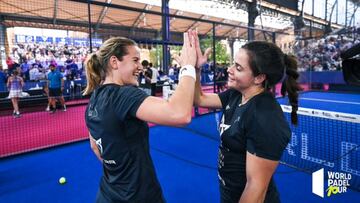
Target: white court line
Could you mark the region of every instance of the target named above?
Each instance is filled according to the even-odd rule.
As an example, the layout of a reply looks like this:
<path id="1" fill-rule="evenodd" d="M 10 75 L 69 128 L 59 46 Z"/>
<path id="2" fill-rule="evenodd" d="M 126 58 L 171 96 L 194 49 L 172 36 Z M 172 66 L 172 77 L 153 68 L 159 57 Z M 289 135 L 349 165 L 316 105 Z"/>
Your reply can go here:
<path id="1" fill-rule="evenodd" d="M 323 99 L 307 98 L 298 98 L 301 100 L 306 100 L 317 101 L 328 102 L 335 103 L 350 104 L 360 105 L 360 103 L 358 102 L 349 102 L 343 101 L 331 100 Z"/>

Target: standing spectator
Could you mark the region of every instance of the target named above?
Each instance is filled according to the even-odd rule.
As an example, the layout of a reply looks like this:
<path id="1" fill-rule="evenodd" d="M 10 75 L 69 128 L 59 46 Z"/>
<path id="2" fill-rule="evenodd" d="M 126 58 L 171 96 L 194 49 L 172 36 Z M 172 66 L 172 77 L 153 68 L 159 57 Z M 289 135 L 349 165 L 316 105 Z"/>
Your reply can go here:
<path id="1" fill-rule="evenodd" d="M 6 60 L 6 62 L 8 69 L 8 73 L 11 74 L 14 69 L 14 65 L 15 63 L 11 57 L 9 55 Z"/>
<path id="2" fill-rule="evenodd" d="M 8 80 L 7 85 L 9 89 L 9 98 L 11 99 L 13 107 L 14 108 L 13 115 L 15 118 L 19 118 L 21 116 L 19 110 L 18 102 L 20 97 L 21 97 L 22 91 L 22 87 L 24 86 L 24 82 L 22 78 L 18 76 L 19 72 L 16 70 L 14 70 L 12 75 L 10 76 Z"/>
<path id="3" fill-rule="evenodd" d="M 24 59 L 24 61 L 21 65 L 21 67 L 20 65 L 22 75 L 25 80 L 25 81 L 29 80 L 29 74 L 30 66 L 28 62 L 28 59 Z"/>
<path id="4" fill-rule="evenodd" d="M 58 71 L 56 69 L 54 65 L 52 64 L 49 65 L 51 71 L 48 75 L 49 99 L 50 97 L 50 113 L 55 113 L 56 111 L 56 100 L 59 99 L 63 107 L 63 111 L 66 111 L 66 107 L 64 98 L 62 94 L 62 92 L 64 89 L 64 82 L 62 74 Z"/>
<path id="5" fill-rule="evenodd" d="M 147 93 L 147 94 L 151 95 L 151 83 L 152 71 L 149 67 L 149 62 L 147 60 L 143 60 L 141 64 L 142 64 L 143 69 L 142 71 L 142 75 L 139 76 L 142 78 L 141 81 L 142 86 L 145 90 Z"/>
<path id="6" fill-rule="evenodd" d="M 215 81 L 216 81 L 217 92 L 221 92 L 224 91 L 225 87 L 224 89 L 225 83 L 225 73 L 224 75 L 225 68 L 221 67 L 219 67 L 215 73 L 216 77 Z"/>
<path id="7" fill-rule="evenodd" d="M 156 85 L 158 80 L 159 74 L 158 70 L 155 68 L 154 68 L 152 63 L 149 63 L 149 68 L 151 71 L 151 96 L 156 96 Z"/>
<path id="8" fill-rule="evenodd" d="M 149 66 L 149 62 L 147 60 L 143 60 L 142 63 L 143 68 L 144 70 L 145 84 L 150 86 L 151 83 L 152 71 Z"/>

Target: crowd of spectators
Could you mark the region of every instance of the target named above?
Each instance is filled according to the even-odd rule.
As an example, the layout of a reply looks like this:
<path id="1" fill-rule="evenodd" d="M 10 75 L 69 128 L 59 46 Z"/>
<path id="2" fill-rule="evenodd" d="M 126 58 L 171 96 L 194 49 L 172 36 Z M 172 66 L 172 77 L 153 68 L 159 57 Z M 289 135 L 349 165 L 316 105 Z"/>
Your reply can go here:
<path id="1" fill-rule="evenodd" d="M 13 70 L 19 71 L 19 76 L 23 78 L 25 83 L 46 80 L 46 77 L 49 72 L 49 64 L 55 65 L 57 69 L 63 76 L 66 81 L 80 80 L 85 78 L 84 62 L 88 53 L 90 52 L 89 47 L 83 46 L 78 46 L 59 44 L 40 44 L 32 43 L 22 44 L 20 43 L 13 46 L 10 54 L 6 60 L 7 69 L 0 70 L 0 82 L 6 83 L 7 79 L 11 74 Z M 340 53 L 345 50 L 360 42 L 360 35 L 356 35 L 355 38 L 348 38 L 341 35 L 334 35 L 321 39 L 315 39 L 304 41 L 293 46 L 293 50 L 298 59 L 299 67 L 299 71 L 330 71 L 341 70 L 341 62 Z M 173 80 L 176 80 L 176 74 L 177 66 L 169 68 L 168 77 Z M 216 79 L 220 81 L 220 76 L 216 74 Z M 160 77 L 164 76 L 159 69 Z M 203 72 L 210 71 L 204 68 Z"/>
<path id="2" fill-rule="evenodd" d="M 360 43 L 360 37 L 353 39 L 339 35 L 337 36 L 329 36 L 329 37 L 317 40 L 314 39 L 305 41 L 294 46 L 294 52 L 297 57 L 299 65 L 299 71 L 334 71 L 341 70 L 341 62 L 340 53 L 343 51 L 348 49 L 358 43 Z"/>
<path id="3" fill-rule="evenodd" d="M 64 111 L 66 111 L 65 101 L 62 95 L 65 94 L 75 93 L 76 88 L 75 84 L 84 84 L 85 73 L 84 62 L 89 52 L 88 47 L 81 47 L 68 45 L 54 44 L 43 44 L 29 43 L 27 44 L 17 44 L 11 48 L 11 52 L 6 59 L 6 68 L 0 67 L 0 92 L 5 92 L 10 91 L 8 98 L 12 99 L 14 110 L 14 117 L 16 118 L 20 117 L 18 105 L 18 99 L 24 96 L 22 91 L 31 90 L 37 91 L 42 89 L 52 102 L 48 104 L 47 111 L 55 112 L 56 108 L 56 104 L 53 100 L 59 97 Z M 49 77 L 54 74 L 58 76 L 61 86 L 60 83 L 55 87 L 53 83 L 55 81 L 54 77 Z M 15 76 L 22 81 L 21 86 L 12 84 Z M 16 96 L 14 93 L 14 86 L 18 87 Z M 57 94 L 52 93 L 56 87 L 58 92 Z"/>
<path id="4" fill-rule="evenodd" d="M 83 63 L 89 51 L 89 47 L 77 47 L 69 45 L 51 44 L 46 45 L 30 43 L 28 44 L 17 44 L 12 48 L 11 53 L 6 59 L 7 69 L 5 74 L 9 76 L 13 70 L 17 69 L 25 82 L 32 81 L 38 81 L 46 79 L 46 76 L 49 72 L 49 65 L 52 64 L 56 66 L 57 70 L 61 72 L 65 79 L 69 80 L 73 80 L 84 76 L 84 70 Z"/>

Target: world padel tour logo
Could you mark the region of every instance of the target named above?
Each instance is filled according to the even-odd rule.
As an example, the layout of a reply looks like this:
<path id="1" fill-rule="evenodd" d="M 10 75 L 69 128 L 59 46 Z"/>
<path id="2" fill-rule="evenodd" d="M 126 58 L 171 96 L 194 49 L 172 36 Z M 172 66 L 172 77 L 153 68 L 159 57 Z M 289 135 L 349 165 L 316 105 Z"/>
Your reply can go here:
<path id="1" fill-rule="evenodd" d="M 337 172 L 327 171 L 327 180 L 325 185 L 324 183 L 324 168 L 312 173 L 312 192 L 317 195 L 323 198 L 324 198 L 324 194 L 326 190 L 326 196 L 329 197 L 333 195 L 339 194 L 347 192 L 349 185 L 350 187 L 351 174 L 349 173 L 343 173 Z"/>

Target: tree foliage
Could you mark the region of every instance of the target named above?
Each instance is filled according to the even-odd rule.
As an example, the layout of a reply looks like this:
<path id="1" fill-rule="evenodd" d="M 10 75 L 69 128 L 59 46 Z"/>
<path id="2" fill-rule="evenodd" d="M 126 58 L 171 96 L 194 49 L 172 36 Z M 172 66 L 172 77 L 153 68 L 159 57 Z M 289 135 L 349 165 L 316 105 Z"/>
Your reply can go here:
<path id="1" fill-rule="evenodd" d="M 216 40 L 215 45 L 216 62 L 219 63 L 230 63 L 230 56 L 227 52 L 226 47 L 220 40 Z M 154 45 L 150 51 L 150 61 L 153 63 L 154 67 L 161 67 L 163 55 L 162 50 L 162 45 Z M 212 36 L 207 37 L 200 40 L 200 45 L 203 52 L 208 48 L 212 48 Z M 170 50 L 171 55 L 174 54 L 180 54 L 182 47 L 183 46 L 169 46 L 171 51 Z M 212 61 L 212 55 L 211 53 L 209 60 L 210 61 Z M 171 59 L 169 64 L 173 64 L 173 59 Z"/>
<path id="2" fill-rule="evenodd" d="M 154 45 L 150 51 L 150 60 L 153 64 L 153 67 L 161 67 L 163 55 L 162 50 L 162 45 L 155 45 L 155 47 Z"/>
<path id="3" fill-rule="evenodd" d="M 227 52 L 226 47 L 220 40 L 216 40 L 215 43 L 215 54 L 216 62 L 219 63 L 230 63 L 230 56 Z M 208 36 L 207 38 L 204 38 L 200 40 L 200 46 L 203 52 L 208 48 L 212 48 L 213 44 L 212 36 Z M 212 61 L 212 52 L 209 59 L 209 61 Z"/>

